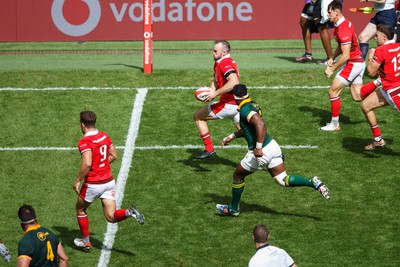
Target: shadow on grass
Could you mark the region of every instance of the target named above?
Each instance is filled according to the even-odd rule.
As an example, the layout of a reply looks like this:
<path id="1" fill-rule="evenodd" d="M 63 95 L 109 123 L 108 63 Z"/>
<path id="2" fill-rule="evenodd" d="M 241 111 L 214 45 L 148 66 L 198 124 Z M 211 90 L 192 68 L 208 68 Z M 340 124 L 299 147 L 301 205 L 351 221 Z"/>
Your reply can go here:
<path id="1" fill-rule="evenodd" d="M 319 217 L 301 214 L 292 213 L 288 212 L 279 212 L 262 205 L 248 203 L 244 201 L 240 202 L 241 213 L 246 212 L 255 212 L 253 211 L 275 215 L 290 216 L 302 218 L 305 218 L 317 221 L 321 220 L 321 218 Z M 221 203 L 228 203 L 232 200 L 231 199 L 230 197 L 222 196 L 215 194 L 210 194 L 205 194 L 205 196 L 211 198 L 211 200 L 206 203 L 216 203 L 214 204 Z M 225 215 L 216 213 L 218 214 L 216 215 L 225 216 L 227 215 Z"/>
<path id="2" fill-rule="evenodd" d="M 76 229 L 70 230 L 66 227 L 60 226 L 54 226 L 51 228 L 58 232 L 58 236 L 61 240 L 63 245 L 66 246 L 70 247 L 75 250 L 81 250 L 80 248 L 76 247 L 73 240 L 77 237 L 80 237 L 81 235 L 80 231 Z M 103 242 L 95 238 L 96 234 L 92 233 L 90 233 L 90 240 L 93 248 L 102 249 L 103 249 Z M 136 254 L 129 251 L 112 248 L 111 251 L 116 252 L 130 256 L 135 256 Z"/>
<path id="3" fill-rule="evenodd" d="M 232 170 L 237 167 L 238 162 L 234 162 L 228 159 L 223 158 L 218 156 L 218 155 L 214 158 L 208 158 L 200 160 L 193 158 L 198 154 L 202 152 L 196 149 L 189 149 L 187 150 L 186 150 L 190 155 L 188 159 L 182 160 L 178 160 L 177 162 L 181 163 L 187 166 L 194 168 L 196 172 L 210 172 L 212 168 L 208 168 L 205 166 L 221 165 L 232 166 Z"/>
<path id="4" fill-rule="evenodd" d="M 381 154 L 382 155 L 393 156 L 400 156 L 400 153 L 398 152 L 393 151 L 388 145 L 393 144 L 393 139 L 385 139 L 386 143 L 386 146 L 377 148 L 375 150 L 369 151 L 364 150 L 364 147 L 369 144 L 372 140 L 371 138 L 367 139 L 365 138 L 361 138 L 345 137 L 344 139 L 343 137 L 342 147 L 345 149 L 354 153 L 361 154 L 368 158 L 379 158 Z"/>
<path id="5" fill-rule="evenodd" d="M 140 66 L 125 64 L 120 63 L 116 64 L 105 64 L 103 65 L 110 66 L 123 66 L 129 68 L 137 69 L 143 71 L 143 67 L 140 67 Z"/>
<path id="6" fill-rule="evenodd" d="M 320 126 L 324 126 L 327 123 L 331 121 L 331 111 L 329 110 L 324 110 L 307 106 L 300 106 L 299 109 L 300 111 L 312 113 L 313 118 L 314 117 L 319 117 L 320 119 Z M 353 125 L 355 124 L 366 123 L 366 121 L 351 121 L 350 117 L 342 114 L 340 114 L 340 124 L 346 124 Z"/>

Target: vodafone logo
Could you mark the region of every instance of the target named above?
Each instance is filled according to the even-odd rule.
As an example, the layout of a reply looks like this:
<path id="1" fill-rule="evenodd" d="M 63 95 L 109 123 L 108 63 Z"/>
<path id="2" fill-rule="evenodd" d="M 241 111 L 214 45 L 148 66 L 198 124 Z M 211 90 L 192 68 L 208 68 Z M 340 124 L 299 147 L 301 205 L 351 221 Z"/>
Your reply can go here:
<path id="1" fill-rule="evenodd" d="M 64 10 L 64 5 L 69 3 L 67 2 L 73 0 L 54 0 L 51 9 L 51 16 L 54 23 L 57 28 L 62 32 L 67 35 L 77 37 L 85 35 L 89 33 L 95 29 L 99 22 L 101 17 L 101 6 L 99 0 L 80 0 L 86 4 L 89 10 L 89 14 L 86 21 L 82 23 L 78 24 L 74 24 L 70 22 L 65 18 Z"/>

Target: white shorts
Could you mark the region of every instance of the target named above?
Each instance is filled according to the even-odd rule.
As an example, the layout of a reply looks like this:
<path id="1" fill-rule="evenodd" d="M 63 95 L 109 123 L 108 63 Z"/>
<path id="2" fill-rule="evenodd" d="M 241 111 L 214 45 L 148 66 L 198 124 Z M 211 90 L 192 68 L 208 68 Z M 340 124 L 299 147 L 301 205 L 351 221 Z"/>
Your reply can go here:
<path id="1" fill-rule="evenodd" d="M 400 112 L 400 87 L 398 88 L 390 89 L 386 91 L 381 87 L 380 90 L 382 94 L 386 100 L 393 108 L 399 112 Z"/>
<path id="2" fill-rule="evenodd" d="M 208 111 L 211 117 L 214 118 L 222 119 L 227 118 L 231 118 L 235 124 L 239 123 L 240 117 L 238 110 L 237 111 L 238 106 L 236 105 L 220 102 L 214 102 L 208 105 Z"/>
<path id="3" fill-rule="evenodd" d="M 109 182 L 104 184 L 92 184 L 84 183 L 81 188 L 79 196 L 87 202 L 92 203 L 98 198 L 103 198 L 108 199 L 115 200 L 115 180 L 113 180 Z"/>
<path id="4" fill-rule="evenodd" d="M 262 149 L 263 153 L 263 157 L 255 157 L 253 150 L 249 150 L 241 162 L 241 166 L 247 171 L 254 172 L 258 170 L 262 170 L 265 166 L 266 168 L 271 169 L 283 163 L 283 157 L 281 149 L 278 143 L 273 139 L 272 139 L 270 143 Z"/>
<path id="5" fill-rule="evenodd" d="M 365 68 L 365 62 L 348 62 L 340 68 L 336 75 L 336 76 L 341 82 L 347 86 L 351 84 L 363 84 L 363 79 Z"/>

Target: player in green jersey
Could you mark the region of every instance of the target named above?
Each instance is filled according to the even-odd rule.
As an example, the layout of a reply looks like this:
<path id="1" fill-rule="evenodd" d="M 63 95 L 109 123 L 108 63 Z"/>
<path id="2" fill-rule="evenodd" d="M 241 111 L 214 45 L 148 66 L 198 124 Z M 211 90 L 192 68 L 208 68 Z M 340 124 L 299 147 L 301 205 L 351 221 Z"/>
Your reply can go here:
<path id="1" fill-rule="evenodd" d="M 24 205 L 19 208 L 18 215 L 20 219 L 20 224 L 25 234 L 18 244 L 18 262 L 17 267 L 27 267 L 44 266 L 49 267 L 51 266 L 68 267 L 68 258 L 57 236 L 53 232 L 46 228 L 39 225 L 36 219 L 35 211 L 32 206 Z"/>
<path id="2" fill-rule="evenodd" d="M 238 216 L 240 211 L 240 199 L 245 187 L 244 178 L 253 173 L 266 167 L 270 174 L 278 184 L 285 187 L 304 186 L 308 186 L 320 192 L 323 197 L 327 199 L 330 197 L 328 189 L 320 179 L 316 176 L 311 179 L 304 178 L 296 175 L 287 175 L 286 168 L 283 159 L 283 155 L 279 145 L 266 131 L 265 124 L 262 116 L 262 112 L 258 104 L 250 98 L 246 86 L 242 84 L 234 85 L 233 91 L 235 99 L 238 105 L 238 110 L 240 114 L 240 130 L 224 138 L 221 143 L 221 147 L 227 145 L 235 138 L 244 137 L 248 144 L 248 151 L 246 155 L 237 166 L 233 174 L 232 193 L 232 198 L 231 203 L 227 205 L 221 204 L 216 205 L 218 211 L 227 215 Z"/>

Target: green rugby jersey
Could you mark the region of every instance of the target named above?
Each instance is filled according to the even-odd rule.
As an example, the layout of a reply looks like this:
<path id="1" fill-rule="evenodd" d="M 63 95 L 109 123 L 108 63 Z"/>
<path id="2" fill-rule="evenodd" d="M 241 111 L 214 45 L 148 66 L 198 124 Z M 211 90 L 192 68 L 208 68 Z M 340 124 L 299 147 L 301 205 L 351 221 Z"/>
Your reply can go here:
<path id="1" fill-rule="evenodd" d="M 244 135 L 244 137 L 247 141 L 249 150 L 254 150 L 257 140 L 256 130 L 255 126 L 251 125 L 249 122 L 249 120 L 254 113 L 258 113 L 262 118 L 262 111 L 258 104 L 254 101 L 249 98 L 243 100 L 238 107 L 238 110 L 240 114 L 240 125 Z M 265 138 L 263 142 L 263 147 L 265 147 L 272 139 L 267 132 Z"/>
<path id="2" fill-rule="evenodd" d="M 58 266 L 57 255 L 57 247 L 60 242 L 57 236 L 52 232 L 46 228 L 41 226 L 38 224 L 28 228 L 25 232 L 23 238 L 19 241 L 18 246 L 18 258 L 26 258 L 31 259 L 30 266 L 47 267 L 54 266 Z"/>

